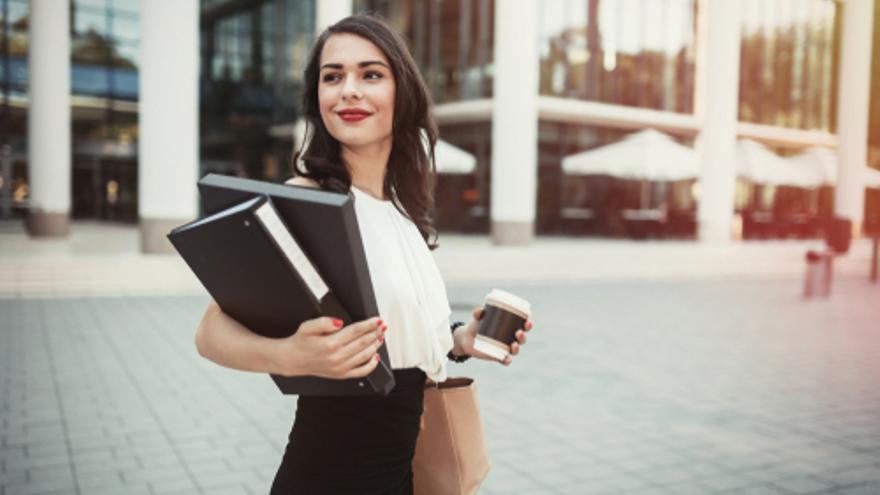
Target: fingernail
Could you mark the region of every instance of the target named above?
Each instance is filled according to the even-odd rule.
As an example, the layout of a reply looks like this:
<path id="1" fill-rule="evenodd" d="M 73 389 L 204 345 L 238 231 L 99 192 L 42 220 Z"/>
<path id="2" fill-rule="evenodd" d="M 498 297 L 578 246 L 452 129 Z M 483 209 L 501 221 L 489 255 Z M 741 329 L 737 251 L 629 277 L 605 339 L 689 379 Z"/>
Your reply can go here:
<path id="1" fill-rule="evenodd" d="M 376 361 L 379 361 L 380 359 L 380 357 L 378 353 L 374 354 L 374 357 Z"/>
<path id="2" fill-rule="evenodd" d="M 342 320 L 334 318 L 333 320 L 332 318 L 332 322 L 334 326 L 334 327 L 338 329 L 342 327 L 343 323 Z"/>
<path id="3" fill-rule="evenodd" d="M 384 334 L 380 334 L 378 339 L 380 343 L 384 342 Z"/>
<path id="4" fill-rule="evenodd" d="M 381 328 L 382 333 L 384 334 L 387 330 L 387 325 L 383 325 Z"/>
<path id="5" fill-rule="evenodd" d="M 382 324 L 382 319 L 378 319 L 377 322 L 377 326 L 381 326 Z"/>

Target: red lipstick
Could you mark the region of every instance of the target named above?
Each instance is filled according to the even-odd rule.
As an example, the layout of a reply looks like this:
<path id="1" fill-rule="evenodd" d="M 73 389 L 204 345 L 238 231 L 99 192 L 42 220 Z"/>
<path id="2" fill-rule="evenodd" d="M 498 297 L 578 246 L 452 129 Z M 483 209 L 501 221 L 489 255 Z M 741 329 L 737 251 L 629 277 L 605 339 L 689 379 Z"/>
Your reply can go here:
<path id="1" fill-rule="evenodd" d="M 372 113 L 362 109 L 356 108 L 351 108 L 349 109 L 344 109 L 337 112 L 340 118 L 347 122 L 355 122 L 360 121 L 372 115 Z"/>

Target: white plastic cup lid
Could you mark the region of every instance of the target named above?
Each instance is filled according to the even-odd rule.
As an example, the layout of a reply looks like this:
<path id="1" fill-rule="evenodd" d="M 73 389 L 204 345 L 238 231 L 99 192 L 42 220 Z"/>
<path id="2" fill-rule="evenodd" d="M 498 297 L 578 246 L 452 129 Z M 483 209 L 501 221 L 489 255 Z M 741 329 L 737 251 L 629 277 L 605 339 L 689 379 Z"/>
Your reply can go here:
<path id="1" fill-rule="evenodd" d="M 524 313 L 527 317 L 531 315 L 531 305 L 528 301 L 508 292 L 498 289 L 493 289 L 486 297 L 485 299 L 487 303 L 491 300 L 507 305 Z"/>

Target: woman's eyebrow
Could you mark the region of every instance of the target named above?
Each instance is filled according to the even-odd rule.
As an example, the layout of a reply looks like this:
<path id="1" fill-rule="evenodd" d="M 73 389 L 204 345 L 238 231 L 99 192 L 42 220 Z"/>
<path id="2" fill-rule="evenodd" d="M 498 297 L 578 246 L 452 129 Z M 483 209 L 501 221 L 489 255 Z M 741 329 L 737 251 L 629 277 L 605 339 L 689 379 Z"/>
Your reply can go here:
<path id="1" fill-rule="evenodd" d="M 358 62 L 357 67 L 362 68 L 367 67 L 371 65 L 379 65 L 384 67 L 390 70 L 390 67 L 382 61 L 376 60 L 370 60 L 366 61 Z M 343 68 L 343 64 L 337 63 L 326 63 L 321 66 L 320 70 L 327 69 L 336 69 L 338 70 Z"/>

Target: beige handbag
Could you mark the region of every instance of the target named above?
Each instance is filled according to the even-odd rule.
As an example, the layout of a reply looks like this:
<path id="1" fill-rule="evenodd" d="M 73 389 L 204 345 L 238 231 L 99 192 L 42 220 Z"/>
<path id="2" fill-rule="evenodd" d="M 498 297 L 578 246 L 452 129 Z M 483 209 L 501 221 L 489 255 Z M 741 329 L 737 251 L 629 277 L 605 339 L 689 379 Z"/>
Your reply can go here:
<path id="1" fill-rule="evenodd" d="M 425 387 L 423 415 L 413 463 L 414 495 L 468 495 L 475 494 L 488 473 L 490 465 L 474 381 L 470 378 L 450 378 L 441 383 L 427 382 Z"/>

